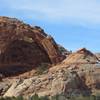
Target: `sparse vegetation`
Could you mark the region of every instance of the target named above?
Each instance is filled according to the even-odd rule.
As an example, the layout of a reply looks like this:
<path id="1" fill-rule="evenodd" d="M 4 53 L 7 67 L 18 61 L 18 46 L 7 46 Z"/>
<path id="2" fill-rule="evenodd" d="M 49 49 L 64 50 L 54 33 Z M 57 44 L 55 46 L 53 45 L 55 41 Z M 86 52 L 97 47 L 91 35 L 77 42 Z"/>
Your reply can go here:
<path id="1" fill-rule="evenodd" d="M 51 67 L 47 64 L 49 63 L 40 63 L 42 64 L 38 67 L 37 68 L 37 74 L 39 75 L 43 74 L 43 73 L 48 71 L 48 68 Z"/>
<path id="2" fill-rule="evenodd" d="M 69 97 L 69 98 L 61 94 L 56 95 L 51 97 L 51 98 L 47 96 L 41 97 L 40 97 L 36 94 L 31 97 L 28 98 L 30 99 L 25 99 L 21 96 L 15 97 L 10 97 L 2 98 L 4 97 L 0 98 L 0 100 L 100 100 L 100 96 L 96 96 L 98 97 L 92 95 L 90 96 L 84 96 L 82 95 Z"/>
<path id="3" fill-rule="evenodd" d="M 4 97 L 6 98 L 1 97 L 0 100 L 24 100 L 23 96 L 19 96 L 17 97 Z"/>

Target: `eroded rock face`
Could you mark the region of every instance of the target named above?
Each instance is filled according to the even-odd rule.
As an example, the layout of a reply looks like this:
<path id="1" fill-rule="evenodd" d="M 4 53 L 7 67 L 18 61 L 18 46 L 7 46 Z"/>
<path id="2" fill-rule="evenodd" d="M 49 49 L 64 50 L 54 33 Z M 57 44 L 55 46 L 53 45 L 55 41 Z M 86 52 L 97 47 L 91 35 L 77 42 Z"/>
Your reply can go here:
<path id="1" fill-rule="evenodd" d="M 82 64 L 87 63 L 96 63 L 100 60 L 96 57 L 97 56 L 90 51 L 85 48 L 83 48 L 69 55 L 64 61 L 64 63 L 82 63 L 80 64 L 84 63 Z"/>
<path id="2" fill-rule="evenodd" d="M 100 68 L 96 67 L 96 64 L 85 64 L 81 65 L 82 64 L 76 66 L 80 66 L 78 70 L 76 69 L 69 69 L 66 64 L 66 67 L 59 66 L 57 66 L 61 68 L 57 69 L 56 69 L 47 73 L 41 75 L 37 75 L 30 78 L 25 79 L 21 78 L 17 78 L 5 80 L 1 82 L 0 83 L 0 89 L 2 90 L 0 96 L 4 96 L 4 97 L 8 96 L 12 97 L 13 96 L 18 97 L 16 96 L 23 95 L 24 97 L 28 97 L 31 96 L 36 93 L 40 96 L 54 96 L 59 94 L 63 94 L 63 96 L 79 96 L 80 94 L 83 95 L 87 96 L 92 95 L 97 95 L 95 94 L 100 93 L 100 76 Z M 77 65 L 74 64 L 69 66 L 71 67 L 70 68 Z"/>
<path id="3" fill-rule="evenodd" d="M 29 70 L 34 67 L 38 66 L 39 64 L 44 63 L 55 64 L 61 61 L 62 61 L 63 57 L 60 52 L 56 43 L 53 38 L 47 35 L 44 31 L 44 30 L 37 26 L 33 27 L 18 20 L 14 18 L 2 17 L 0 17 L 0 73 L 5 73 L 6 75 L 7 72 L 12 73 L 10 72 L 14 73 L 18 71 L 20 72 L 21 71 L 23 72 Z M 6 70 L 6 73 L 5 72 Z"/>
<path id="4" fill-rule="evenodd" d="M 29 95 L 31 96 L 36 93 L 40 96 L 54 96 L 58 94 L 64 94 L 65 96 L 72 95 L 79 95 L 81 94 L 86 95 L 90 95 L 92 91 L 95 87 L 93 86 L 96 84 L 95 77 L 93 78 L 89 75 L 90 73 L 86 72 L 89 71 L 92 69 L 92 68 L 88 70 L 86 69 L 87 70 L 81 71 L 82 70 L 77 71 L 73 70 L 68 70 L 70 69 L 60 67 L 60 69 L 59 70 L 55 70 L 52 72 L 49 71 L 48 73 L 42 75 L 36 76 L 30 77 L 32 78 L 24 79 L 15 79 L 14 82 L 11 83 L 11 87 L 5 92 L 3 96 L 5 97 L 8 96 L 12 97 L 13 96 L 17 97 L 17 96 L 21 95 L 25 96 L 29 96 Z M 91 74 L 91 75 L 95 76 L 94 75 L 94 73 Z M 92 67 L 95 65 L 90 66 Z M 84 65 L 83 65 L 84 67 L 86 66 Z M 96 78 L 99 79 L 99 78 L 100 77 Z M 92 80 L 90 79 L 92 78 Z"/>

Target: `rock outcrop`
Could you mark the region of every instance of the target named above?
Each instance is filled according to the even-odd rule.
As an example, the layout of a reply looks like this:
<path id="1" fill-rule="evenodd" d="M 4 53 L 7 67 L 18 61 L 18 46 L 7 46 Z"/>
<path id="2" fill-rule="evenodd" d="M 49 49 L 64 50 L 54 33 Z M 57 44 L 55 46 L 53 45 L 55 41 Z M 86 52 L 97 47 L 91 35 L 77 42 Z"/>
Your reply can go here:
<path id="1" fill-rule="evenodd" d="M 2 73 L 6 75 L 9 73 L 10 74 L 18 72 L 23 72 L 29 70 L 30 70 L 35 67 L 36 67 L 42 63 L 56 64 L 63 60 L 63 57 L 61 53 L 58 48 L 57 44 L 56 43 L 52 37 L 47 35 L 44 31 L 44 30 L 37 26 L 31 27 L 30 25 L 26 24 L 21 21 L 17 20 L 16 18 L 0 17 L 0 73 Z"/>
<path id="2" fill-rule="evenodd" d="M 35 93 L 39 95 L 40 96 L 49 96 L 49 97 L 61 94 L 66 97 L 67 96 L 69 97 L 75 95 L 73 96 L 83 95 L 87 96 L 88 95 L 95 95 L 99 93 L 100 93 L 100 68 L 96 65 L 100 63 L 86 63 L 88 62 L 82 63 L 77 63 L 77 61 L 76 59 L 76 63 L 63 63 L 63 62 L 55 66 L 53 66 L 50 68 L 49 68 L 47 72 L 40 74 L 37 75 L 37 74 L 34 75 L 29 78 L 25 78 L 18 76 L 19 77 L 15 77 L 4 79 L 0 82 L 1 86 L 0 85 L 1 91 L 0 95 L 4 97 L 10 97 L 14 96 L 16 97 L 20 95 L 22 95 L 26 98 L 35 94 Z M 81 52 L 78 51 L 79 54 L 83 54 L 83 51 L 80 50 Z M 95 57 L 94 53 L 93 56 L 94 57 Z M 90 56 L 91 54 L 91 53 L 89 54 Z M 5 83 L 6 80 L 6 85 Z"/>
<path id="3" fill-rule="evenodd" d="M 79 50 L 74 53 L 70 54 L 64 61 L 64 63 L 96 63 L 100 60 L 96 57 L 96 55 L 92 53 L 88 50 L 85 48 L 83 48 Z"/>
<path id="4" fill-rule="evenodd" d="M 13 79 L 15 80 L 11 83 L 11 87 L 5 92 L 3 96 L 5 97 L 8 96 L 12 97 L 13 96 L 17 96 L 22 95 L 28 97 L 26 96 L 31 96 L 36 93 L 37 94 L 40 96 L 54 96 L 60 94 L 62 94 L 66 96 L 76 95 L 76 96 L 81 94 L 82 95 L 88 95 L 93 94 L 97 92 L 96 89 L 97 83 L 99 84 L 100 80 L 99 82 L 100 77 L 96 75 L 100 73 L 95 72 L 96 69 L 95 64 L 91 64 L 91 66 L 88 64 L 86 64 L 81 66 L 86 67 L 84 70 L 71 70 L 66 67 L 60 67 L 60 69 L 56 69 L 45 74 L 34 76 L 30 78 L 24 79 Z M 70 67 L 72 66 L 71 64 Z M 99 69 L 100 71 L 100 68 Z"/>
<path id="5" fill-rule="evenodd" d="M 96 61 L 98 61 L 98 60 L 94 54 L 89 51 L 85 49 L 81 49 L 74 53 L 74 54 L 78 55 L 75 59 L 74 57 L 74 61 L 76 58 L 76 62 L 73 63 L 65 63 L 63 62 L 58 65 L 51 67 L 48 71 L 48 72 L 41 75 L 37 75 L 30 78 L 24 79 L 17 79 L 13 82 L 12 83 L 10 88 L 5 92 L 3 96 L 5 97 L 8 96 L 17 96 L 21 95 L 26 96 L 26 97 L 30 95 L 31 96 L 36 93 L 37 94 L 40 96 L 54 96 L 59 94 L 63 94 L 63 96 L 70 96 L 75 95 L 73 96 L 82 95 L 95 95 L 99 93 L 100 88 L 99 83 L 100 85 L 100 77 L 99 79 L 100 73 L 100 69 L 97 65 Z M 80 57 L 83 56 L 81 57 L 85 56 L 89 59 L 90 57 L 91 62 L 86 62 L 87 60 L 83 62 L 79 63 L 77 63 L 78 60 L 81 59 L 85 60 L 84 59 Z M 95 63 L 93 62 L 92 61 L 92 60 L 96 62 Z M 72 55 L 71 53 L 69 56 Z M 78 56 L 80 55 L 81 53 L 81 56 Z M 26 90 L 27 88 L 27 92 Z"/>
<path id="6" fill-rule="evenodd" d="M 66 56 L 66 57 L 72 53 L 72 51 L 69 51 L 62 46 L 58 44 L 59 49 L 62 54 L 62 55 Z"/>
<path id="7" fill-rule="evenodd" d="M 99 62 L 100 60 L 100 53 L 96 53 L 97 58 L 98 56 Z"/>

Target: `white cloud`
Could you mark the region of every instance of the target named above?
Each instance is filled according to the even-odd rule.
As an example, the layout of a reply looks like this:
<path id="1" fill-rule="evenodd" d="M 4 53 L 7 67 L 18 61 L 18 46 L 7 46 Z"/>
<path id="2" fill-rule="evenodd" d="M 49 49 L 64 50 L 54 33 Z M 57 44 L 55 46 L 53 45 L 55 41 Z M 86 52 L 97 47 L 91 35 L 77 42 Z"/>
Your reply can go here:
<path id="1" fill-rule="evenodd" d="M 21 11 L 25 13 L 27 17 L 34 16 L 37 18 L 41 18 L 46 19 L 50 21 L 51 20 L 56 21 L 65 20 L 69 21 L 68 20 L 73 22 L 74 21 L 79 22 L 83 24 L 86 22 L 88 25 L 88 23 L 91 24 L 91 23 L 94 24 L 100 24 L 100 1 L 98 0 L 3 0 L 6 4 L 8 7 L 9 8 L 20 12 Z"/>

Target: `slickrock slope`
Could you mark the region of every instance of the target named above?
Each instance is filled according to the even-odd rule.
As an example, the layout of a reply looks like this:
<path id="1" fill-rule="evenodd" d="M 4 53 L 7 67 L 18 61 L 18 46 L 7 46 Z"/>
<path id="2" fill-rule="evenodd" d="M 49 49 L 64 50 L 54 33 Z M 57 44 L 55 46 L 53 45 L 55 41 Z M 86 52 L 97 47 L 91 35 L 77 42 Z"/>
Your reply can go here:
<path id="1" fill-rule="evenodd" d="M 7 77 L 8 73 L 10 75 L 14 74 L 18 72 L 18 74 L 32 69 L 35 67 L 36 67 L 42 63 L 55 64 L 56 64 L 63 60 L 63 57 L 61 53 L 58 48 L 57 44 L 56 43 L 52 37 L 47 35 L 44 31 L 44 30 L 37 26 L 31 27 L 30 25 L 26 24 L 21 21 L 17 20 L 16 18 L 0 17 L 0 73 L 5 74 Z"/>
<path id="2" fill-rule="evenodd" d="M 99 79 L 100 79 L 98 75 L 100 74 L 100 73 L 95 71 L 96 67 L 95 68 L 95 64 L 83 64 L 85 65 L 80 65 L 85 69 L 83 70 L 78 70 L 68 69 L 66 65 L 66 67 L 60 67 L 60 69 L 58 70 L 56 69 L 47 73 L 40 75 L 34 76 L 30 78 L 24 79 L 14 79 L 10 85 L 11 86 L 7 89 L 6 90 L 3 95 L 4 97 L 8 96 L 12 97 L 13 96 L 17 96 L 22 95 L 26 97 L 30 95 L 31 96 L 36 93 L 40 96 L 54 96 L 58 94 L 62 94 L 66 96 L 76 95 L 80 95 L 80 94 L 84 95 L 88 95 L 93 94 L 100 93 L 100 89 L 99 85 L 100 83 Z M 4 91 L 5 91 L 5 89 L 1 89 Z M 72 67 L 72 65 L 69 66 Z M 96 91 L 98 90 L 99 92 Z M 74 64 L 73 66 L 75 66 Z"/>
<path id="3" fill-rule="evenodd" d="M 91 92 L 91 91 L 87 86 L 85 83 L 84 76 L 83 79 L 81 75 L 80 75 L 75 71 L 68 70 L 67 68 L 63 68 L 59 70 L 54 70 L 53 72 L 49 72 L 46 74 L 41 75 L 32 77 L 32 78 L 21 80 L 22 79 L 17 79 L 13 82 L 12 83 L 11 87 L 6 91 L 8 92 L 5 92 L 3 96 L 5 97 L 8 96 L 17 96 L 22 95 L 27 96 L 31 95 L 30 96 L 36 93 L 40 96 L 52 96 L 63 93 L 67 96 L 69 94 L 67 93 L 72 94 L 77 93 L 81 94 L 81 93 L 86 95 L 86 94 L 90 94 Z M 84 92 L 85 90 L 85 93 Z"/>
<path id="4" fill-rule="evenodd" d="M 74 53 L 70 54 L 67 58 L 67 59 L 64 60 L 64 63 L 97 63 L 98 62 L 98 58 L 95 56 L 97 55 L 95 55 L 88 50 L 84 48 L 81 49 Z"/>

